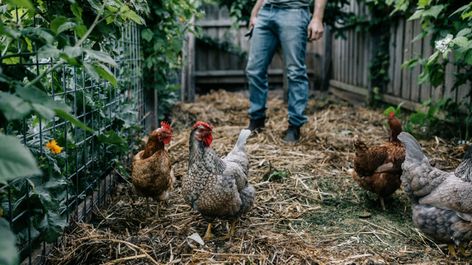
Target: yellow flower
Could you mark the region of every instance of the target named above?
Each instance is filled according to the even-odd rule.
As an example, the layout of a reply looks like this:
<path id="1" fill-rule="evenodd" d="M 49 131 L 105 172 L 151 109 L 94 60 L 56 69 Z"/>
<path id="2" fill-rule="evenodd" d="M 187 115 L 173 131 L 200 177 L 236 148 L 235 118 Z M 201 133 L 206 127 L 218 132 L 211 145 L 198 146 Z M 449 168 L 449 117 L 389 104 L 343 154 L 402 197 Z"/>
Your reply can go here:
<path id="1" fill-rule="evenodd" d="M 52 153 L 57 154 L 61 153 L 63 148 L 58 145 L 57 144 L 56 140 L 52 139 L 54 140 L 49 141 L 46 145 L 46 146 Z"/>

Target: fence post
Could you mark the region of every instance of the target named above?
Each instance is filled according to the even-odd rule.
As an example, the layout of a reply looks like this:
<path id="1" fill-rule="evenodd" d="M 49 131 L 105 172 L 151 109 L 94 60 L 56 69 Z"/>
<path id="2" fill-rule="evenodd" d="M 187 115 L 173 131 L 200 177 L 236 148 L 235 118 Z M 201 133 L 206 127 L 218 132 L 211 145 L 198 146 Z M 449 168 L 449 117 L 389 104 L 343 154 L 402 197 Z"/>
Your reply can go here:
<path id="1" fill-rule="evenodd" d="M 332 39 L 332 35 L 331 30 L 329 26 L 326 26 L 323 38 L 324 38 L 324 53 L 322 58 L 321 81 L 321 90 L 326 91 L 328 90 L 329 86 L 329 82 L 331 78 L 331 70 L 332 50 L 332 46 L 333 44 Z"/>
<path id="2" fill-rule="evenodd" d="M 195 46 L 195 37 L 191 30 L 189 30 L 184 38 L 183 50 L 182 51 L 183 63 L 181 77 L 181 101 L 193 102 L 195 99 Z M 195 16 L 193 16 L 190 21 L 190 25 L 195 25 Z"/>

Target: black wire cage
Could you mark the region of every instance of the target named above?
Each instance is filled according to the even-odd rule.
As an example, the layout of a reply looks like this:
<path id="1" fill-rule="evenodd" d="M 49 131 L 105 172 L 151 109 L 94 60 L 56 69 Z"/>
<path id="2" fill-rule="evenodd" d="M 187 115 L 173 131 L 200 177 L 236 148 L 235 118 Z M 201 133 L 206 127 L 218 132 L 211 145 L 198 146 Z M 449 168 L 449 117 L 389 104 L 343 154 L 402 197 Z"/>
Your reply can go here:
<path id="1" fill-rule="evenodd" d="M 117 178 L 116 169 L 118 163 L 129 163 L 130 142 L 122 143 L 117 135 L 129 135 L 134 134 L 146 126 L 144 95 L 142 84 L 142 60 L 139 26 L 129 23 L 121 29 L 121 38 L 116 40 L 108 40 L 100 45 L 111 51 L 117 64 L 112 70 L 117 80 L 116 86 L 92 76 L 80 67 L 64 65 L 51 71 L 40 81 L 48 94 L 53 100 L 65 103 L 71 107 L 73 115 L 94 131 L 88 131 L 57 117 L 47 120 L 42 119 L 39 115 L 31 115 L 21 121 L 9 122 L 4 129 L 6 134 L 17 136 L 25 146 L 31 150 L 44 175 L 10 181 L 6 184 L 0 184 L 0 217 L 6 218 L 17 237 L 17 243 L 22 264 L 43 264 L 52 246 L 58 243 L 65 228 L 76 222 L 86 221 L 91 216 L 93 208 L 103 205 L 114 188 Z M 18 53 L 13 56 L 18 63 L 1 64 L 4 71 L 15 71 L 17 67 L 25 68 L 37 76 L 46 71 L 51 70 L 55 62 L 51 59 L 39 58 L 36 52 L 27 52 L 18 41 Z M 53 140 L 63 149 L 61 153 L 53 153 L 45 146 Z"/>

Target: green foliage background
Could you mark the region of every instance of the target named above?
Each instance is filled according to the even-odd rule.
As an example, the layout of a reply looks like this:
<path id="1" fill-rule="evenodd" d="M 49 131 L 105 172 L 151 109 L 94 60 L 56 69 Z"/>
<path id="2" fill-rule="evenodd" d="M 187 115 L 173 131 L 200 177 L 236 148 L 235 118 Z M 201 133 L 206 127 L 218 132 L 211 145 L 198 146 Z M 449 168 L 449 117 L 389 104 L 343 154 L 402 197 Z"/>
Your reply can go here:
<path id="1" fill-rule="evenodd" d="M 199 18 L 202 14 L 198 11 L 199 1 L 177 0 L 169 0 L 167 1 L 150 1 L 149 6 L 150 10 L 149 14 L 146 18 L 147 27 L 143 29 L 141 34 L 144 59 L 144 84 L 147 94 L 157 89 L 159 104 L 159 120 L 166 119 L 172 107 L 178 99 L 179 84 L 178 86 L 179 71 L 183 63 L 181 53 L 186 31 L 193 31 L 192 17 Z"/>
<path id="2" fill-rule="evenodd" d="M 93 183 L 105 168 L 112 166 L 119 167 L 121 157 L 131 151 L 136 136 L 142 131 L 137 120 L 136 99 L 121 97 L 129 89 L 131 73 L 138 78 L 141 72 L 119 67 L 128 52 L 120 42 L 122 32 L 131 31 L 130 23 L 145 25 L 144 17 L 149 13 L 149 6 L 145 0 L 122 1 L 118 0 L 101 1 L 97 0 L 9 0 L 0 3 L 0 144 L 2 151 L 0 158 L 0 245 L 0 263 L 8 265 L 18 263 L 19 259 L 15 252 L 15 238 L 17 246 L 24 248 L 30 242 L 35 246 L 42 241 L 54 242 L 66 226 L 69 213 L 67 209 L 74 198 L 81 199 L 76 192 Z M 73 184 L 67 177 L 73 174 L 73 165 L 82 165 L 95 154 L 94 166 L 76 176 L 77 182 Z M 43 146 L 49 139 L 55 139 L 64 150 L 61 154 L 53 154 Z M 104 113 L 113 94 L 120 103 L 113 113 Z M 11 227 L 14 236 L 6 222 L 7 217 L 18 217 Z M 70 93 L 74 83 L 80 86 L 75 93 Z M 80 141 L 90 141 L 86 151 Z M 43 131 L 41 135 L 36 135 L 40 128 L 54 128 Z M 32 139 L 26 137 L 19 139 L 21 135 L 33 135 Z M 62 81 L 73 75 L 75 80 Z M 36 68 L 37 63 L 45 65 Z M 21 253 L 21 259 L 28 253 Z M 57 131 L 55 125 L 62 126 Z"/>

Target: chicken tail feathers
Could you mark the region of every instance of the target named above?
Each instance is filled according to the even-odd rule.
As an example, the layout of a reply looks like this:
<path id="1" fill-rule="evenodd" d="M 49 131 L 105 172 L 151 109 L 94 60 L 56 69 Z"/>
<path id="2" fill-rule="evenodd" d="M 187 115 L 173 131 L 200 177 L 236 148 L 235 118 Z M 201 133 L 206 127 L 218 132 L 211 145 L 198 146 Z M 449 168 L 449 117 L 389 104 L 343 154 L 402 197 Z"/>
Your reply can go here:
<path id="1" fill-rule="evenodd" d="M 410 134 L 406 132 L 403 132 L 398 135 L 398 139 L 404 144 L 406 151 L 406 155 L 405 160 L 409 160 L 411 162 L 421 162 L 427 159 L 422 150 L 419 144 L 414 137 Z"/>
<path id="2" fill-rule="evenodd" d="M 240 133 L 237 141 L 235 147 L 235 149 L 241 150 L 245 150 L 244 148 L 247 140 L 251 133 L 251 131 L 247 129 L 243 129 Z"/>

